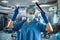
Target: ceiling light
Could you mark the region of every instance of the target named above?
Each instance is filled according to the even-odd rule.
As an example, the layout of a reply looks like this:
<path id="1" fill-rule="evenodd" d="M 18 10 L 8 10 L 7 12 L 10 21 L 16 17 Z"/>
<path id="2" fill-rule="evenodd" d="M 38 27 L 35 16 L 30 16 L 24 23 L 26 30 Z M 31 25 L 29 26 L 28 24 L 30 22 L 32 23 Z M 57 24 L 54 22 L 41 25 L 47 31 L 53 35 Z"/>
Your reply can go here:
<path id="1" fill-rule="evenodd" d="M 11 9 L 13 8 L 3 7 L 1 8 L 6 9 Z"/>
<path id="2" fill-rule="evenodd" d="M 34 0 L 32 1 L 33 3 L 40 2 L 38 0 Z"/>
<path id="3" fill-rule="evenodd" d="M 0 6 L 0 8 L 5 9 L 11 9 L 13 8 L 4 7 Z"/>
<path id="4" fill-rule="evenodd" d="M 4 3 L 8 3 L 8 1 L 6 0 L 4 0 L 0 2 Z"/>
<path id="5" fill-rule="evenodd" d="M 40 5 L 40 7 L 47 7 L 52 5 Z"/>

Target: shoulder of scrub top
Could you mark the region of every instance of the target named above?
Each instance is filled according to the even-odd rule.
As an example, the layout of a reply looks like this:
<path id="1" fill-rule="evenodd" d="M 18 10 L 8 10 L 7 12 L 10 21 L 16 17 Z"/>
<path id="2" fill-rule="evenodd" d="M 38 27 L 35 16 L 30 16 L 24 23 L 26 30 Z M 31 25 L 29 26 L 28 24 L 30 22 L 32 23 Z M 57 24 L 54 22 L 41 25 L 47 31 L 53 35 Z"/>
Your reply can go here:
<path id="1" fill-rule="evenodd" d="M 17 30 L 21 29 L 22 26 L 25 21 L 22 21 L 14 23 L 14 27 L 13 30 L 15 31 L 19 31 Z"/>
<path id="2" fill-rule="evenodd" d="M 38 21 L 39 30 L 42 32 L 46 32 L 46 24 L 39 22 Z"/>

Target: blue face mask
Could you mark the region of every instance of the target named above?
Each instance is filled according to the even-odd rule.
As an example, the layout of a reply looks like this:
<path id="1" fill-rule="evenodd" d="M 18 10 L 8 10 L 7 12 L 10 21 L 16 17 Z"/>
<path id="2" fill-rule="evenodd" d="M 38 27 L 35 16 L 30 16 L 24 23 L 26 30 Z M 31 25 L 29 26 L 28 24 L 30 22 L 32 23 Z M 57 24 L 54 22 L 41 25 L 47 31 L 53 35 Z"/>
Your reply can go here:
<path id="1" fill-rule="evenodd" d="M 34 18 L 34 15 L 29 15 L 29 13 L 27 17 L 31 20 L 35 19 Z"/>

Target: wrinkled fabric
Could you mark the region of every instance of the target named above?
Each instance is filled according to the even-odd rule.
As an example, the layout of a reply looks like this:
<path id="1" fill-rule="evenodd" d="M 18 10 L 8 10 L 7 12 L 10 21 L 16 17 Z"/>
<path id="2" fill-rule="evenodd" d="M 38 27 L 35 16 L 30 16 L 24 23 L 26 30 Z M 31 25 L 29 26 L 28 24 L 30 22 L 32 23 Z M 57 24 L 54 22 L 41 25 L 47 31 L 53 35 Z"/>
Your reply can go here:
<path id="1" fill-rule="evenodd" d="M 16 31 L 17 31 L 17 33 L 16 40 L 41 40 L 41 34 L 39 33 L 47 31 L 44 29 L 46 29 L 46 25 L 43 24 L 38 21 L 32 20 L 29 24 L 27 21 L 23 23 L 22 27 L 21 26 L 22 22 L 21 22 L 14 24 L 14 26 L 13 30 Z M 16 30 L 19 30 L 20 29 L 20 32 Z M 21 28 L 20 28 L 20 27 L 21 27 Z"/>

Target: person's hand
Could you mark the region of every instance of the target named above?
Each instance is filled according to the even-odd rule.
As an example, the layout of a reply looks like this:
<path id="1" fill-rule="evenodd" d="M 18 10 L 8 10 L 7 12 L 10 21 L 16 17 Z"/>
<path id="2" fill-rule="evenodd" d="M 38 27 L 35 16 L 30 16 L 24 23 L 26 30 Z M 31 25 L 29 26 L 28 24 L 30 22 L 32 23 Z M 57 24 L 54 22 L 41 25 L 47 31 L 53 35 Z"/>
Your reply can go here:
<path id="1" fill-rule="evenodd" d="M 7 26 L 7 28 L 13 28 L 14 21 L 10 20 Z"/>
<path id="2" fill-rule="evenodd" d="M 15 21 L 19 11 L 19 7 L 16 7 L 15 11 L 14 9 L 14 13 L 11 19 L 8 23 L 7 27 L 9 28 L 13 28 L 14 21 Z"/>
<path id="3" fill-rule="evenodd" d="M 15 21 L 17 14 L 18 16 L 19 11 L 19 7 L 16 7 L 14 11 L 14 13 L 11 19 L 13 21 Z"/>

